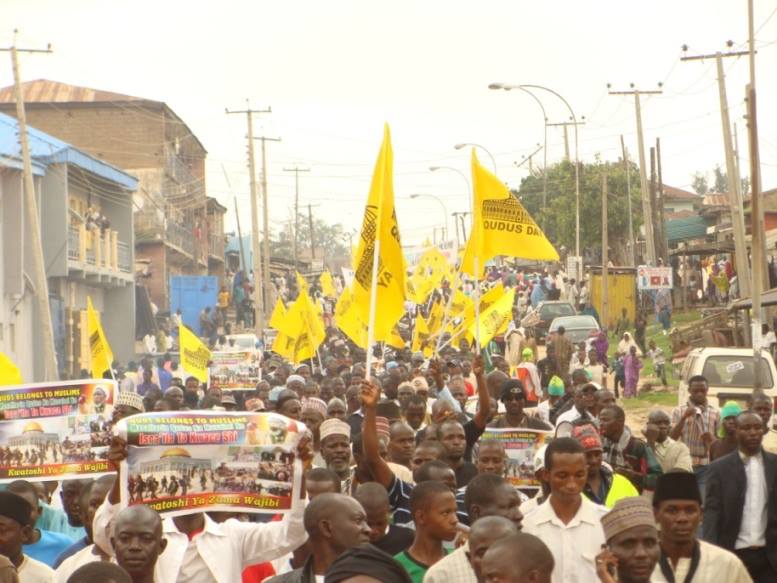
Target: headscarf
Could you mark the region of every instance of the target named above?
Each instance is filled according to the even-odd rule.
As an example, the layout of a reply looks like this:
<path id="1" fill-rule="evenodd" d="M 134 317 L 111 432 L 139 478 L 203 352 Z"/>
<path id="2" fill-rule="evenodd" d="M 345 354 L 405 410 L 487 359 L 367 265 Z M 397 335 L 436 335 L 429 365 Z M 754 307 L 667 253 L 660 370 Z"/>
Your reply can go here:
<path id="1" fill-rule="evenodd" d="M 325 583 L 337 583 L 362 574 L 385 583 L 413 583 L 403 567 L 388 554 L 369 544 L 365 544 L 348 550 L 341 554 L 331 565 L 327 571 L 324 578 Z"/>

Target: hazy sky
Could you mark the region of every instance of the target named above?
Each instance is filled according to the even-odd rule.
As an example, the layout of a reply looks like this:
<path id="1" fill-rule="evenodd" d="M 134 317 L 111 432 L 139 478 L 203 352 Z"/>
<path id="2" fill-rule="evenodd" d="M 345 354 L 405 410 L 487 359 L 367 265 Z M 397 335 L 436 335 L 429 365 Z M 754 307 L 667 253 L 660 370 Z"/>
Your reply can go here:
<path id="1" fill-rule="evenodd" d="M 409 200 L 414 192 L 443 197 L 448 213 L 468 209 L 465 181 L 453 171 L 428 172 L 429 165 L 452 166 L 468 174 L 468 153 L 452 148 L 456 142 L 471 141 L 484 145 L 496 156 L 499 177 L 516 187 L 527 169 L 513 166 L 543 141 L 543 118 L 537 105 L 526 94 L 488 90 L 490 81 L 547 85 L 563 95 L 586 124 L 580 131 L 580 157 L 618 160 L 622 133 L 632 156 L 637 155 L 633 99 L 607 96 L 606 83 L 627 90 L 630 82 L 645 90 L 664 82 L 664 95 L 642 101 L 647 143 L 661 137 L 664 182 L 689 189 L 693 173 L 724 162 L 714 61 L 680 63 L 681 45 L 689 44 L 689 53 L 721 51 L 729 38 L 744 49 L 747 38 L 746 0 L 657 0 L 651 3 L 617 0 L 478 1 L 430 0 L 229 1 L 2 0 L 0 42 L 10 44 L 12 27 L 20 28 L 20 45 L 41 47 L 51 42 L 55 54 L 22 58 L 23 79 L 45 78 L 164 101 L 184 119 L 208 150 L 207 191 L 230 208 L 227 229 L 234 228 L 232 193 L 237 195 L 243 224 L 250 225 L 245 117 L 224 115 L 224 108 L 272 106 L 273 113 L 257 120 L 255 131 L 284 140 L 269 145 L 269 191 L 273 226 L 288 220 L 294 192 L 293 177 L 282 169 L 296 163 L 312 169 L 301 176 L 301 204 L 315 204 L 314 212 L 349 229 L 358 229 L 384 121 L 391 125 L 395 155 L 395 193 L 404 243 L 420 243 L 442 220 L 443 209 L 432 199 Z M 777 82 L 768 77 L 777 63 L 777 6 L 764 0 L 756 0 L 757 56 L 762 172 L 765 188 L 777 186 Z M 732 119 L 737 123 L 743 170 L 748 164 L 743 92 L 748 73 L 747 59 L 725 59 Z M 569 115 L 560 100 L 539 92 L 551 122 L 565 121 Z M 564 155 L 561 129 L 549 129 L 548 158 L 552 163 Z M 0 84 L 13 82 L 9 63 L 0 68 Z"/>

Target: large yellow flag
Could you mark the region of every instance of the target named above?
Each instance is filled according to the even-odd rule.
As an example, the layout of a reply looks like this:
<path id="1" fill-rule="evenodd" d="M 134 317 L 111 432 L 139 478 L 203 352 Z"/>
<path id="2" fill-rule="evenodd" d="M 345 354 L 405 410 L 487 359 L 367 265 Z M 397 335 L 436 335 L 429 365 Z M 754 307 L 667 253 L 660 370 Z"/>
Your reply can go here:
<path id="1" fill-rule="evenodd" d="M 512 310 L 515 293 L 515 289 L 511 288 L 508 292 L 490 306 L 488 309 L 481 313 L 479 318 L 480 326 L 479 332 L 480 336 L 479 341 L 481 346 L 485 346 L 489 342 L 499 333 L 506 331 L 508 325 L 512 318 Z M 472 322 L 468 328 L 468 332 L 473 338 L 475 335 L 476 327 L 476 323 Z"/>
<path id="2" fill-rule="evenodd" d="M 338 327 L 342 331 L 359 347 L 363 349 L 367 349 L 368 339 L 368 335 L 367 324 L 359 319 L 359 312 L 355 309 L 353 295 L 350 287 L 343 290 L 335 307 L 335 320 Z"/>
<path id="3" fill-rule="evenodd" d="M 335 290 L 331 273 L 328 270 L 323 272 L 320 276 L 319 280 L 321 288 L 322 294 L 327 297 L 332 297 L 333 299 L 337 295 Z"/>
<path id="4" fill-rule="evenodd" d="M 286 309 L 280 297 L 277 300 L 269 321 L 268 326 L 274 329 L 279 330 L 284 326 L 284 321 L 286 317 Z"/>
<path id="5" fill-rule="evenodd" d="M 362 225 L 356 257 L 354 288 L 355 306 L 362 321 L 369 323 L 371 287 L 373 282 L 373 258 L 377 241 L 379 248 L 379 256 L 376 277 L 377 288 L 374 330 L 374 340 L 385 340 L 404 313 L 405 283 L 405 262 L 401 247 L 399 229 L 394 204 L 393 179 L 393 155 L 388 124 L 384 128 L 384 138 L 376 163 Z"/>
<path id="6" fill-rule="evenodd" d="M 413 334 L 411 350 L 414 352 L 423 351 L 424 355 L 427 356 L 431 354 L 432 350 L 428 343 L 430 336 L 429 330 L 426 321 L 420 313 L 416 319 Z"/>
<path id="7" fill-rule="evenodd" d="M 9 358 L 4 353 L 0 352 L 0 386 L 17 385 L 22 384 L 23 382 L 22 376 L 20 371 L 13 361 Z"/>
<path id="8" fill-rule="evenodd" d="M 208 382 L 208 365 L 211 358 L 211 352 L 195 333 L 183 324 L 179 324 L 179 342 L 181 365 L 185 372 L 195 377 L 202 382 Z"/>
<path id="9" fill-rule="evenodd" d="M 300 292 L 304 290 L 304 291 L 308 292 L 309 290 L 308 284 L 305 278 L 297 271 L 296 273 L 295 271 L 297 284 Z"/>
<path id="10" fill-rule="evenodd" d="M 473 213 L 472 231 L 468 240 L 462 260 L 461 271 L 480 278 L 488 260 L 498 255 L 503 255 L 525 259 L 559 261 L 559 255 L 538 226 L 522 205 L 496 176 L 479 164 L 474 149 L 472 155 Z M 475 256 L 479 263 L 478 269 L 479 273 L 475 273 Z"/>
<path id="11" fill-rule="evenodd" d="M 389 336 L 386 338 L 385 343 L 386 345 L 396 349 L 400 350 L 405 348 L 405 342 L 401 335 L 397 326 L 395 326 L 392 330 Z"/>
<path id="12" fill-rule="evenodd" d="M 92 304 L 91 297 L 87 296 L 87 324 L 91 357 L 91 368 L 92 376 L 96 378 L 102 378 L 104 371 L 112 371 L 113 355 L 101 325 L 99 317 Z"/>
<path id="13" fill-rule="evenodd" d="M 307 360 L 316 355 L 316 351 L 325 338 L 325 331 L 318 312 L 306 291 L 302 290 L 297 299 L 288 311 L 286 319 L 287 323 L 281 330 L 287 336 L 294 339 L 294 352 L 293 361 L 297 363 Z"/>

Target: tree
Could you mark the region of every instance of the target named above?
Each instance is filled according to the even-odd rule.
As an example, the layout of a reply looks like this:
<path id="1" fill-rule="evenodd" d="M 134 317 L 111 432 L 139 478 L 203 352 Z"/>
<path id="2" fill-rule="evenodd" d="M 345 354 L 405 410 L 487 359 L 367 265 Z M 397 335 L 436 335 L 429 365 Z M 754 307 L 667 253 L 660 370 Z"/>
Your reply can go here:
<path id="1" fill-rule="evenodd" d="M 692 180 L 692 187 L 697 194 L 704 195 L 711 192 L 716 193 L 728 193 L 728 179 L 727 174 L 720 165 L 716 165 L 713 170 L 714 182 L 711 189 L 709 186 L 706 173 L 698 172 L 695 173 Z M 744 177 L 740 179 L 740 189 L 743 196 L 749 193 L 750 185 L 749 177 Z"/>
<path id="2" fill-rule="evenodd" d="M 692 181 L 692 187 L 696 194 L 701 195 L 706 195 L 709 191 L 709 187 L 706 175 L 700 172 L 694 174 Z"/>
<path id="3" fill-rule="evenodd" d="M 601 249 L 602 173 L 606 170 L 608 177 L 608 233 L 613 246 L 628 239 L 628 203 L 626 199 L 626 172 L 622 162 L 605 163 L 598 160 L 592 164 L 581 164 L 580 173 L 580 242 L 581 250 L 589 248 Z M 548 168 L 548 182 L 547 207 L 543 213 L 542 206 L 543 179 L 541 174 L 527 177 L 522 181 L 518 193 L 525 208 L 544 230 L 550 241 L 558 248 L 563 245 L 573 251 L 575 247 L 575 227 L 576 211 L 574 162 L 562 161 Z M 642 224 L 639 171 L 635 163 L 629 162 L 634 233 L 636 237 Z"/>
<path id="4" fill-rule="evenodd" d="M 332 225 L 314 216 L 313 221 L 315 252 L 316 259 L 325 259 L 343 255 L 348 256 L 350 252 L 346 245 L 344 231 L 340 223 Z M 290 223 L 286 223 L 278 233 L 272 234 L 270 240 L 271 254 L 293 260 L 292 230 Z M 300 213 L 298 217 L 297 251 L 298 257 L 309 256 L 310 252 L 310 228 L 308 216 Z"/>

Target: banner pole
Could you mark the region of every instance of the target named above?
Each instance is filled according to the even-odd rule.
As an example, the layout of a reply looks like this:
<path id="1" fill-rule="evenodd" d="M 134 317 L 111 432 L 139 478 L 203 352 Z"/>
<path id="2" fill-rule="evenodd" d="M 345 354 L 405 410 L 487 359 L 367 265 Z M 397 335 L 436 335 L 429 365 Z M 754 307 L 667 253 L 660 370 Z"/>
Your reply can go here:
<path id="1" fill-rule="evenodd" d="M 368 338 L 366 360 L 366 379 L 370 381 L 371 375 L 372 351 L 375 334 L 375 326 L 377 291 L 377 282 L 380 247 L 380 237 L 376 234 L 374 241 L 374 249 L 370 297 L 370 306 L 368 328 Z M 380 226 L 379 220 L 375 225 Z"/>
<path id="2" fill-rule="evenodd" d="M 479 355 L 481 350 L 480 341 L 480 305 L 479 307 L 480 299 L 479 276 L 480 275 L 479 266 L 479 258 L 477 254 L 474 257 L 474 266 L 475 278 L 474 276 L 475 284 L 474 288 L 475 296 L 475 330 L 476 350 L 476 354 Z"/>

